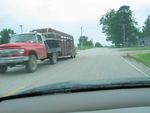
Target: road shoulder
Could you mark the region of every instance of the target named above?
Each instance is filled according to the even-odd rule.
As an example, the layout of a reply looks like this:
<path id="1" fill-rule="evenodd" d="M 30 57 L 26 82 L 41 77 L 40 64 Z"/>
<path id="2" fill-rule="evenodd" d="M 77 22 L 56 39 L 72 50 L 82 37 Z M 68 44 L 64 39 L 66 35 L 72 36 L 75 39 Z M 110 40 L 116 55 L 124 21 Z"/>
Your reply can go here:
<path id="1" fill-rule="evenodd" d="M 150 68 L 142 63 L 143 62 L 139 62 L 132 58 L 128 57 L 128 53 L 129 54 L 136 52 L 138 51 L 121 51 L 120 50 L 119 48 L 118 50 L 119 52 L 121 57 L 122 57 L 129 62 L 138 69 L 142 71 L 148 75 L 150 78 Z M 142 53 L 148 52 L 150 51 L 139 51 L 137 52 L 144 52 Z"/>

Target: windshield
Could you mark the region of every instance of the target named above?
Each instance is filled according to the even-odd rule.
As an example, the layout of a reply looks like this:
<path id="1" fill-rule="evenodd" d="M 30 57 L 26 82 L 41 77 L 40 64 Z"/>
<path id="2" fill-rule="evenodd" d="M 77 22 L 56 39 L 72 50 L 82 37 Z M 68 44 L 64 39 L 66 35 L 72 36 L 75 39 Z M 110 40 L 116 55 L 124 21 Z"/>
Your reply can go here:
<path id="1" fill-rule="evenodd" d="M 128 85 L 134 84 L 136 80 L 145 79 L 150 80 L 150 0 L 0 0 L 0 75 L 0 97 L 13 95 L 25 91 L 40 87 L 47 85 L 58 86 L 58 89 L 70 84 L 63 85 L 66 83 L 77 83 L 77 87 L 80 88 L 79 83 L 86 83 L 86 81 L 93 83 L 92 81 L 103 83 L 102 81 L 109 81 L 109 87 L 111 87 L 111 83 L 116 81 L 120 84 L 124 79 Z M 37 42 L 35 43 L 17 43 L 19 42 Z M 74 88 L 76 85 L 72 85 Z M 131 82 L 131 84 L 127 83 Z"/>
<path id="2" fill-rule="evenodd" d="M 36 42 L 36 38 L 35 35 L 31 34 L 23 34 L 21 35 L 13 35 L 10 39 L 10 43 L 23 42 Z"/>

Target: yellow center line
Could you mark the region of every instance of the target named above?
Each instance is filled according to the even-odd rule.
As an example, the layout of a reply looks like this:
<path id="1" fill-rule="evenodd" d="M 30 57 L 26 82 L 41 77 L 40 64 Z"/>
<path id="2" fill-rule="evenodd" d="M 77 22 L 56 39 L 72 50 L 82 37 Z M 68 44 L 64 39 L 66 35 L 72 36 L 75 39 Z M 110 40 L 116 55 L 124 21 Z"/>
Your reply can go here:
<path id="1" fill-rule="evenodd" d="M 9 96 L 14 94 L 20 91 L 24 88 L 26 87 L 24 86 L 22 87 L 21 87 L 11 91 L 8 93 L 2 96 Z"/>

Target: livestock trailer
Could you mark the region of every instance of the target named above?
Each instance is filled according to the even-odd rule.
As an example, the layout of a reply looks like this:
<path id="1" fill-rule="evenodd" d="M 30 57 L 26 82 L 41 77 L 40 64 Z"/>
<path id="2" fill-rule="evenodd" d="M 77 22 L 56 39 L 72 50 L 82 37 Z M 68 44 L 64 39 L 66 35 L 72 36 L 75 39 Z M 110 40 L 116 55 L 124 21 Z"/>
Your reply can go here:
<path id="1" fill-rule="evenodd" d="M 50 40 L 49 41 L 50 44 L 48 44 L 52 47 L 54 46 L 58 46 L 62 49 L 61 50 L 58 55 L 59 56 L 71 56 L 73 59 L 76 55 L 76 52 L 74 44 L 74 40 L 73 36 L 63 32 L 56 30 L 55 30 L 51 28 L 44 28 L 40 29 L 33 29 L 32 32 L 38 32 L 43 34 L 48 39 L 52 39 Z"/>

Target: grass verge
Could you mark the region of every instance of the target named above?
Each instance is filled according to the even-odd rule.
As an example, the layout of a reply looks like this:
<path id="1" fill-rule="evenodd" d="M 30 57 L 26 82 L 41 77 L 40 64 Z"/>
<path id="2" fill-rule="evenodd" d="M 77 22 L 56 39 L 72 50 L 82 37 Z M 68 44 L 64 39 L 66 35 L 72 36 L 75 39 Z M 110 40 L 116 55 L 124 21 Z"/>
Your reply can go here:
<path id="1" fill-rule="evenodd" d="M 150 47 L 135 47 L 131 48 L 127 48 L 123 50 L 150 50 Z"/>
<path id="2" fill-rule="evenodd" d="M 133 53 L 135 54 L 130 54 L 127 56 L 136 60 L 136 61 L 141 62 L 147 66 L 150 67 L 150 53 Z"/>

